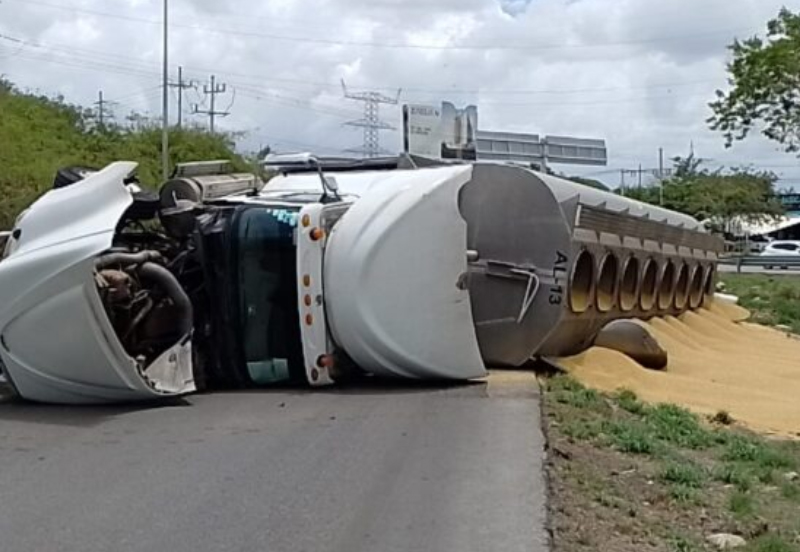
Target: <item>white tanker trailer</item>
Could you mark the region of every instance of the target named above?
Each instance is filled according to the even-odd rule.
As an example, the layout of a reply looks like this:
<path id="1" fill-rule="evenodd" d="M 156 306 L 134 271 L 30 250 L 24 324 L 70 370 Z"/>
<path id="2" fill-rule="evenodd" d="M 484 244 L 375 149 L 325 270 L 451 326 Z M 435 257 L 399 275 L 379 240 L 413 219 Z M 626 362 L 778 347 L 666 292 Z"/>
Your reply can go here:
<path id="1" fill-rule="evenodd" d="M 361 162 L 320 162 L 307 157 L 279 162 L 279 174 L 264 186 L 251 174 L 228 174 L 222 164 L 185 164 L 157 195 L 140 192 L 134 178 L 135 163 L 115 163 L 72 184 L 47 193 L 20 217 L 9 238 L 0 267 L 0 377 L 23 399 L 62 403 L 90 403 L 148 399 L 185 394 L 200 388 L 264 386 L 286 382 L 329 385 L 362 373 L 388 377 L 466 380 L 481 377 L 489 366 L 520 366 L 533 357 L 576 353 L 590 346 L 600 329 L 611 320 L 673 314 L 700 307 L 712 294 L 721 240 L 707 234 L 695 219 L 516 166 L 495 164 L 441 164 L 409 157 Z"/>

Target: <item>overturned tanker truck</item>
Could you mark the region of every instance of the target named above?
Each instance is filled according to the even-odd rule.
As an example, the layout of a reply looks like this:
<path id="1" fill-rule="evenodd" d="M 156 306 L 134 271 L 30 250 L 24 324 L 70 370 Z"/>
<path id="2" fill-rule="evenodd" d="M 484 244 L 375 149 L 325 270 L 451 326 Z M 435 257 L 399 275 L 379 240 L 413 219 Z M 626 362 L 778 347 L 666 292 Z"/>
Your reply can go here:
<path id="1" fill-rule="evenodd" d="M 19 217 L 7 241 L 0 267 L 0 379 L 22 399 L 59 403 L 99 403 L 147 400 L 186 394 L 199 389 L 263 386 L 291 382 L 323 387 L 361 375 L 462 380 L 480 378 L 490 366 L 517 367 L 536 357 L 573 354 L 588 348 L 605 323 L 619 318 L 646 318 L 700 308 L 713 294 L 717 256 L 723 244 L 692 218 L 513 165 L 483 163 L 445 164 L 407 156 L 358 162 L 298 156 L 274 161 L 278 174 L 265 184 L 253 174 L 233 174 L 224 162 L 185 164 L 155 193 L 140 190 L 133 163 L 118 162 L 48 192 Z"/>

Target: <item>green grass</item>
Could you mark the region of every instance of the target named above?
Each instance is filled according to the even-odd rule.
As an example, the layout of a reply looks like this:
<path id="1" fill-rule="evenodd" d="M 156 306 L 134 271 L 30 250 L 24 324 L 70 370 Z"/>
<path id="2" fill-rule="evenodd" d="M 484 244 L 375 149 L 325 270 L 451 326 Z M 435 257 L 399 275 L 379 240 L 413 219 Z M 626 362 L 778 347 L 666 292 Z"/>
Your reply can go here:
<path id="1" fill-rule="evenodd" d="M 660 476 L 662 481 L 669 483 L 681 485 L 692 488 L 701 488 L 706 480 L 706 475 L 703 469 L 692 462 L 686 461 L 680 462 L 670 461 L 662 469 Z"/>
<path id="2" fill-rule="evenodd" d="M 645 412 L 646 408 L 645 404 L 639 400 L 636 394 L 632 391 L 623 389 L 616 394 L 615 398 L 619 406 L 626 411 L 635 414 L 641 414 Z"/>
<path id="3" fill-rule="evenodd" d="M 797 464 L 796 458 L 778 447 L 767 442 L 749 436 L 735 435 L 729 439 L 721 458 L 727 461 L 749 463 L 766 470 L 781 468 L 794 468 Z"/>
<path id="4" fill-rule="evenodd" d="M 748 545 L 740 549 L 746 552 L 800 552 L 800 540 L 794 541 L 800 529 L 800 482 L 788 481 L 785 475 L 800 466 L 800 443 L 768 439 L 727 424 L 731 416 L 722 414 L 704 419 L 676 405 L 644 403 L 630 390 L 622 390 L 610 395 L 592 391 L 566 376 L 556 376 L 547 381 L 546 403 L 550 418 L 559 420 L 556 430 L 579 446 L 605 450 L 597 458 L 620 458 L 612 477 L 590 464 L 583 465 L 579 471 L 573 468 L 581 462 L 579 447 L 567 461 L 568 472 L 584 497 L 607 515 L 619 516 L 618 526 L 630 527 L 629 523 L 651 523 L 652 516 L 671 520 L 669 527 L 681 528 L 678 536 L 655 526 L 645 530 L 645 541 L 658 534 L 669 550 L 699 551 L 708 549 L 703 543 L 708 532 L 707 522 L 694 523 L 688 520 L 711 518 L 717 526 L 747 537 Z M 602 544 L 602 536 L 592 534 L 593 547 Z M 643 504 L 650 510 L 646 516 L 635 511 Z M 637 491 L 632 495 L 626 488 L 636 482 Z"/>
<path id="5" fill-rule="evenodd" d="M 781 536 L 773 534 L 767 534 L 755 540 L 746 547 L 742 549 L 745 552 L 798 552 L 798 546 L 791 544 L 786 539 Z"/>
<path id="6" fill-rule="evenodd" d="M 609 437 L 610 443 L 618 450 L 625 453 L 642 454 L 648 455 L 656 453 L 657 449 L 657 442 L 651 430 L 644 424 L 628 421 L 617 421 L 604 423 L 604 431 Z"/>
<path id="7" fill-rule="evenodd" d="M 678 504 L 682 506 L 694 506 L 701 503 L 698 490 L 695 488 L 680 484 L 673 484 L 668 487 L 670 497 Z"/>
<path id="8" fill-rule="evenodd" d="M 161 174 L 160 150 L 161 136 L 160 125 L 149 123 L 135 129 L 112 124 L 103 129 L 97 128 L 88 110 L 80 106 L 69 105 L 59 98 L 49 98 L 21 91 L 0 76 L 0 198 L 0 230 L 9 230 L 17 215 L 40 195 L 51 187 L 57 169 L 72 165 L 99 167 L 123 159 L 140 163 L 138 174 L 145 185 L 154 186 L 160 184 Z M 199 126 L 186 126 L 181 129 L 172 129 L 170 139 L 171 163 L 215 159 L 231 159 L 239 169 L 247 169 L 247 163 L 234 152 L 234 136 L 222 133 L 211 134 Z M 125 120 L 121 112 L 119 120 Z"/>
<path id="9" fill-rule="evenodd" d="M 753 516 L 756 510 L 756 505 L 752 495 L 748 491 L 736 490 L 730 495 L 728 503 L 728 509 L 736 516 L 740 517 Z"/>
<path id="10" fill-rule="evenodd" d="M 800 486 L 796 484 L 792 483 L 784 483 L 781 487 L 781 496 L 786 499 L 795 502 L 800 502 Z"/>
<path id="11" fill-rule="evenodd" d="M 782 275 L 778 276 L 755 274 L 721 274 L 720 281 L 725 285 L 725 292 L 738 296 L 740 304 L 752 312 L 753 321 L 768 325 L 786 325 L 795 333 L 800 333 L 800 278 L 796 275 Z"/>
<path id="12" fill-rule="evenodd" d="M 703 549 L 696 542 L 692 538 L 685 535 L 677 534 L 673 534 L 668 537 L 668 541 L 671 552 L 697 552 Z"/>
<path id="13" fill-rule="evenodd" d="M 553 382 L 551 390 L 554 394 L 554 397 L 557 402 L 579 408 L 585 408 L 597 405 L 599 401 L 599 394 L 594 390 L 586 388 L 570 378 L 556 378 Z"/>
<path id="14" fill-rule="evenodd" d="M 570 420 L 563 424 L 562 430 L 564 434 L 576 440 L 581 441 L 591 440 L 597 437 L 601 434 L 602 427 L 601 423 L 594 421 L 589 421 L 581 419 L 577 419 L 575 420 Z"/>
<path id="15" fill-rule="evenodd" d="M 654 407 L 650 407 L 643 411 L 644 418 L 652 428 L 657 438 L 665 442 L 686 448 L 693 449 L 707 448 L 717 440 L 709 429 L 702 426 L 698 417 L 685 409 L 674 405 L 661 404 Z"/>
<path id="16" fill-rule="evenodd" d="M 713 479 L 724 484 L 733 485 L 738 489 L 742 491 L 748 491 L 753 485 L 753 477 L 750 471 L 738 465 L 726 463 L 718 466 L 713 470 Z"/>

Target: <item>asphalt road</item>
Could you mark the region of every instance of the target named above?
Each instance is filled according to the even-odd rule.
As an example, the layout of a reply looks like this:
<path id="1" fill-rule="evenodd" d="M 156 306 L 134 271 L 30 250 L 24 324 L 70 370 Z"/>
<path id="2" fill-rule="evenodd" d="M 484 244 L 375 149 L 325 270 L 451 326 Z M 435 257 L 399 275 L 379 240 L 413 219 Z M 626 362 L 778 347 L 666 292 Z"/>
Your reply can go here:
<path id="1" fill-rule="evenodd" d="M 58 407 L 13 403 L 0 403 L 0 550 L 33 552 L 226 551 L 268 552 L 317 551 L 381 551 L 506 552 L 546 550 L 545 489 L 542 473 L 543 448 L 537 387 L 532 375 L 499 373 L 485 383 L 454 387 L 395 387 L 365 386 L 334 391 L 297 390 L 199 395 L 164 407 Z"/>

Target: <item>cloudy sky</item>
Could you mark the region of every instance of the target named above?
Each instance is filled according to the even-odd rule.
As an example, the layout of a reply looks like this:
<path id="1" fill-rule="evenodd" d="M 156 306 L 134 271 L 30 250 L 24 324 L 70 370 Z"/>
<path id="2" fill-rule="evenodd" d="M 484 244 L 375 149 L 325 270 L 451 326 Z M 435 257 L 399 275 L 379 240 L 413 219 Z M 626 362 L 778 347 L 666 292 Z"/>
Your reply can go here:
<path id="1" fill-rule="evenodd" d="M 361 116 L 362 105 L 342 97 L 341 78 L 353 91 L 376 90 L 392 96 L 402 87 L 401 102 L 478 104 L 480 129 L 605 138 L 609 149 L 608 168 L 557 167 L 567 172 L 595 174 L 610 183 L 620 183 L 619 168 L 657 167 L 659 146 L 668 157 L 687 154 L 692 143 L 697 154 L 715 164 L 750 164 L 777 172 L 785 185 L 800 186 L 800 161 L 757 137 L 726 151 L 721 137 L 707 130 L 708 104 L 717 88 L 725 88 L 726 44 L 761 32 L 782 5 L 800 11 L 800 0 L 236 0 L 171 0 L 171 76 L 176 80 L 178 64 L 184 67 L 186 79 L 201 84 L 185 92 L 184 119 L 204 123 L 208 120 L 190 113 L 192 104 L 208 110 L 208 100 L 200 92 L 212 73 L 227 86 L 216 107 L 232 114 L 218 122 L 220 128 L 246 132 L 240 147 L 251 150 L 267 143 L 280 150 L 313 150 L 330 155 L 360 144 L 360 131 L 343 124 Z M 0 73 L 19 85 L 88 106 L 101 89 L 120 120 L 132 110 L 157 116 L 160 112 L 161 0 L 0 0 Z M 382 145 L 394 151 L 401 147 L 400 131 L 382 133 Z M 400 127 L 400 107 L 384 106 L 381 114 L 386 121 Z M 172 89 L 173 114 L 177 91 Z"/>

